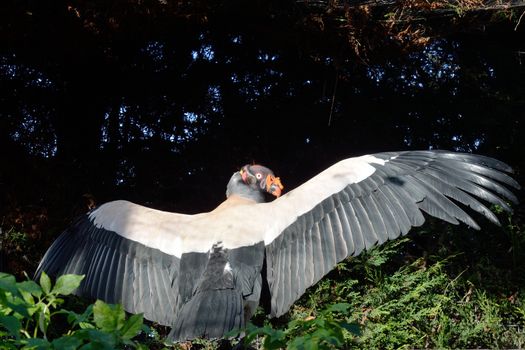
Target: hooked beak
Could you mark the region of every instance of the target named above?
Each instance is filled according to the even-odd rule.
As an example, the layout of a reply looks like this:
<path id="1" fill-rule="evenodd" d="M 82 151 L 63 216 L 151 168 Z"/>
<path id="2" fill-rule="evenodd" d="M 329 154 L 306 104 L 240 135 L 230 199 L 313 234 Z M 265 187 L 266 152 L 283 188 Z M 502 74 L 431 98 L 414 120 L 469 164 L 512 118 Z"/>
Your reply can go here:
<path id="1" fill-rule="evenodd" d="M 275 196 L 276 198 L 280 197 L 282 190 L 284 187 L 281 183 L 280 178 L 272 175 L 267 175 L 266 180 L 266 191 L 271 194 Z"/>
<path id="2" fill-rule="evenodd" d="M 247 183 L 247 173 L 244 169 L 243 167 L 240 171 L 240 174 L 242 179 L 244 183 Z"/>

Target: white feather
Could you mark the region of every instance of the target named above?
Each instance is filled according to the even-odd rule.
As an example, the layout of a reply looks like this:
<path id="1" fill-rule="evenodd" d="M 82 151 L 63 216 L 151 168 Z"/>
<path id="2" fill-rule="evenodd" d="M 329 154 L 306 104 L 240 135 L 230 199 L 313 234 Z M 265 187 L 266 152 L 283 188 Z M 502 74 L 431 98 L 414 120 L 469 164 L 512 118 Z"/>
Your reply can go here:
<path id="1" fill-rule="evenodd" d="M 294 222 L 298 217 L 313 209 L 318 204 L 330 196 L 341 191 L 350 184 L 359 182 L 374 174 L 375 168 L 370 163 L 384 165 L 386 161 L 370 155 L 366 155 L 360 157 L 350 158 L 340 161 L 303 184 L 292 191 L 284 195 L 273 202 L 267 204 L 275 207 L 273 213 L 281 219 L 274 221 L 275 225 L 265 233 L 264 240 L 266 245 L 270 244 L 273 240 L 279 236 L 281 232 Z"/>
<path id="2" fill-rule="evenodd" d="M 117 201 L 106 203 L 89 214 L 96 227 L 112 231 L 126 238 L 180 258 L 184 252 L 207 252 L 215 242 L 222 241 L 225 248 L 229 249 L 255 244 L 264 240 L 265 244 L 269 244 L 300 216 L 314 208 L 320 202 L 349 185 L 363 180 L 372 174 L 375 170 L 371 163 L 384 165 L 385 161 L 369 155 L 342 160 L 292 191 L 270 203 L 252 204 L 241 204 L 230 206 L 220 206 L 212 212 L 193 215 L 178 214 L 152 209 L 126 201 Z"/>

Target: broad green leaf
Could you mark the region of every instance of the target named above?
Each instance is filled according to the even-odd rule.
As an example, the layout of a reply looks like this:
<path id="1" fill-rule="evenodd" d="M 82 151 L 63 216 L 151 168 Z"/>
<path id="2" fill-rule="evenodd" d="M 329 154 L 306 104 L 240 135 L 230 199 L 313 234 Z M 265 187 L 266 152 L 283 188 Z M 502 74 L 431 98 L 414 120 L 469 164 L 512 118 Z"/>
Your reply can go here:
<path id="1" fill-rule="evenodd" d="M 26 303 L 29 305 L 35 305 L 35 301 L 32 295 L 28 292 L 23 290 L 19 290 L 21 296 L 25 303 Z"/>
<path id="2" fill-rule="evenodd" d="M 78 348 L 83 342 L 82 340 L 74 336 L 63 336 L 63 337 L 56 339 L 52 341 L 52 344 L 55 349 L 66 350 L 74 350 Z"/>
<path id="3" fill-rule="evenodd" d="M 53 315 L 58 314 L 67 314 L 67 321 L 70 325 L 74 326 L 78 326 L 82 329 L 94 329 L 95 327 L 90 321 L 89 319 L 92 314 L 93 305 L 89 305 L 86 309 L 83 314 L 78 314 L 72 311 L 64 310 L 60 310 L 53 313 Z"/>
<path id="4" fill-rule="evenodd" d="M 24 281 L 17 284 L 18 289 L 29 293 L 34 296 L 38 298 L 41 297 L 42 293 L 42 289 L 36 282 L 29 280 L 28 281 Z"/>
<path id="5" fill-rule="evenodd" d="M 18 295 L 19 293 L 18 289 L 16 286 L 16 280 L 14 276 L 6 273 L 0 273 L 0 290 L 4 290 L 9 292 L 14 296 Z"/>
<path id="6" fill-rule="evenodd" d="M 111 305 L 107 304 L 100 300 L 97 300 L 93 308 L 95 324 L 103 331 L 109 332 L 113 332 L 119 330 L 123 327 L 125 320 L 125 313 L 121 305 Z"/>
<path id="7" fill-rule="evenodd" d="M 87 322 L 93 313 L 93 306 L 91 303 L 85 310 L 82 314 L 78 314 L 74 312 L 70 311 L 67 311 L 68 317 L 67 319 L 69 324 L 78 325 Z"/>
<path id="8" fill-rule="evenodd" d="M 95 329 L 86 329 L 75 332 L 75 336 L 80 339 L 88 341 L 90 343 L 81 347 L 80 349 L 115 349 L 117 344 L 116 338 L 113 334 L 102 331 Z"/>
<path id="9" fill-rule="evenodd" d="M 338 303 L 336 304 L 330 305 L 326 310 L 326 311 L 331 312 L 345 312 L 350 308 L 350 304 L 346 303 Z"/>
<path id="10" fill-rule="evenodd" d="M 131 339 L 137 335 L 141 330 L 141 329 L 143 322 L 143 315 L 141 314 L 135 314 L 137 315 L 132 315 L 124 324 L 121 330 L 121 337 L 126 340 Z"/>
<path id="11" fill-rule="evenodd" d="M 85 275 L 66 274 L 61 276 L 57 279 L 56 283 L 51 292 L 54 294 L 68 295 L 75 291 L 79 286 L 81 282 Z"/>
<path id="12" fill-rule="evenodd" d="M 0 326 L 4 327 L 5 328 L 9 331 L 9 334 L 19 340 L 20 334 L 21 325 L 20 321 L 14 316 L 10 315 L 8 316 L 0 316 Z"/>
<path id="13" fill-rule="evenodd" d="M 8 296 L 4 295 L 4 297 L 0 298 L 2 304 L 26 318 L 30 318 L 31 316 L 28 311 L 28 305 L 20 298 L 13 298 L 13 296 Z"/>
<path id="14" fill-rule="evenodd" d="M 287 349 L 290 350 L 314 350 L 318 349 L 318 345 L 317 341 L 313 341 L 311 336 L 305 336 L 303 337 L 297 337 L 295 338 L 288 344 Z"/>
<path id="15" fill-rule="evenodd" d="M 282 347 L 286 344 L 285 341 L 285 333 L 281 330 L 275 330 L 269 326 L 265 325 L 262 329 L 262 333 L 267 335 L 266 336 L 264 340 L 264 348 L 273 349 L 277 349 Z"/>
<path id="16" fill-rule="evenodd" d="M 344 343 L 344 338 L 342 332 L 338 332 L 332 329 L 318 329 L 311 335 L 313 339 L 316 339 L 319 344 L 326 343 L 332 344 L 336 346 L 336 348 L 339 348 L 342 344 L 343 341 Z"/>
<path id="17" fill-rule="evenodd" d="M 40 287 L 41 285 L 43 291 L 45 294 L 49 294 L 51 290 L 51 281 L 48 275 L 43 271 L 42 271 L 39 282 L 40 282 Z"/>
<path id="18" fill-rule="evenodd" d="M 40 350 L 44 350 L 51 349 L 51 343 L 45 339 L 39 338 L 31 338 L 20 342 L 26 346 L 22 349 Z"/>

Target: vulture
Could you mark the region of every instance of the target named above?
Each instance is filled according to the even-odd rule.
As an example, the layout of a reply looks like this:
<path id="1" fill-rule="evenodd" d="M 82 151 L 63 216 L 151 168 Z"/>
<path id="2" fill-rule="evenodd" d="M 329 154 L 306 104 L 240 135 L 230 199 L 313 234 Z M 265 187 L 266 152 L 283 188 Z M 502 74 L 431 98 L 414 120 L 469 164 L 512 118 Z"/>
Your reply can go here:
<path id="1" fill-rule="evenodd" d="M 510 212 L 509 202 L 517 203 L 517 198 L 507 187 L 520 188 L 519 184 L 508 175 L 513 170 L 503 162 L 481 155 L 432 150 L 376 153 L 342 160 L 288 193 L 281 195 L 283 185 L 270 169 L 260 165 L 246 165 L 233 174 L 227 185 L 226 200 L 210 212 L 188 215 L 157 210 L 122 200 L 105 203 L 80 217 L 56 239 L 43 258 L 36 272 L 36 278 L 44 271 L 53 276 L 69 273 L 86 275 L 76 294 L 120 304 L 130 313 L 143 313 L 146 319 L 172 327 L 168 340 L 181 341 L 197 338 L 219 338 L 230 331 L 242 328 L 252 315 L 262 299 L 266 300 L 266 311 L 272 317 L 282 316 L 301 295 L 344 259 L 408 233 L 411 228 L 422 225 L 425 220 L 424 213 L 453 224 L 463 223 L 479 231 L 479 226 L 466 211 L 475 211 L 498 225 L 498 217 L 486 206 L 497 205 Z M 265 201 L 267 192 L 276 197 L 273 201 Z"/>

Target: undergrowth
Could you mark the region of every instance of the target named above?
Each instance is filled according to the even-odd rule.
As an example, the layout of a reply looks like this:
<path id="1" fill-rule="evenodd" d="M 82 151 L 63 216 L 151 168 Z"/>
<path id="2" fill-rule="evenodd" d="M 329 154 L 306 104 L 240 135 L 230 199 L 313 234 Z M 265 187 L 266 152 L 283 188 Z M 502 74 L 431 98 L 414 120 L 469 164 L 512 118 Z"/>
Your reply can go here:
<path id="1" fill-rule="evenodd" d="M 39 283 L 29 280 L 17 282 L 14 276 L 0 272 L 0 349 L 34 349 L 38 350 L 53 349 L 59 349 L 63 350 L 76 349 L 89 350 L 94 349 L 109 350 L 119 348 L 148 349 L 147 345 L 131 340 L 142 331 L 148 332 L 149 328 L 143 324 L 143 318 L 142 314 L 130 316 L 127 320 L 122 306 L 107 304 L 99 300 L 86 308 L 80 314 L 62 307 L 65 301 L 63 296 L 70 295 L 79 285 L 84 276 L 70 275 L 64 275 L 58 278 L 54 286 L 46 274 L 42 273 Z"/>
<path id="2" fill-rule="evenodd" d="M 451 227 L 432 222 L 419 232 L 376 248 L 359 256 L 340 263 L 334 271 L 307 292 L 283 318 L 248 328 L 246 339 L 254 345 L 270 349 L 327 349 L 350 348 L 362 349 L 439 348 L 523 348 L 525 344 L 525 272 L 523 247 L 525 242 L 524 228 L 509 219 L 503 228 L 491 228 L 480 232 L 460 227 Z M 342 336 L 333 338 L 340 331 Z M 322 337 L 312 337 L 319 333 Z"/>
<path id="3" fill-rule="evenodd" d="M 524 226 L 509 219 L 503 228 L 490 228 L 479 231 L 442 225 L 432 221 L 422 230 L 376 248 L 341 263 L 319 283 L 309 289 L 285 316 L 278 319 L 268 319 L 261 310 L 243 332 L 232 332 L 227 340 L 198 340 L 188 343 L 169 345 L 160 341 L 153 329 L 142 324 L 142 316 L 131 316 L 126 320 L 121 306 L 103 304 L 99 301 L 77 313 L 67 309 L 61 294 L 69 294 L 81 280 L 70 275 L 52 287 L 45 274 L 39 285 L 32 281 L 16 282 L 13 276 L 0 273 L 0 349 L 42 349 L 139 348 L 162 349 L 169 347 L 177 349 L 225 349 L 239 343 L 259 349 L 350 349 L 447 348 L 523 348 L 525 344 L 525 264 L 525 243 Z"/>

